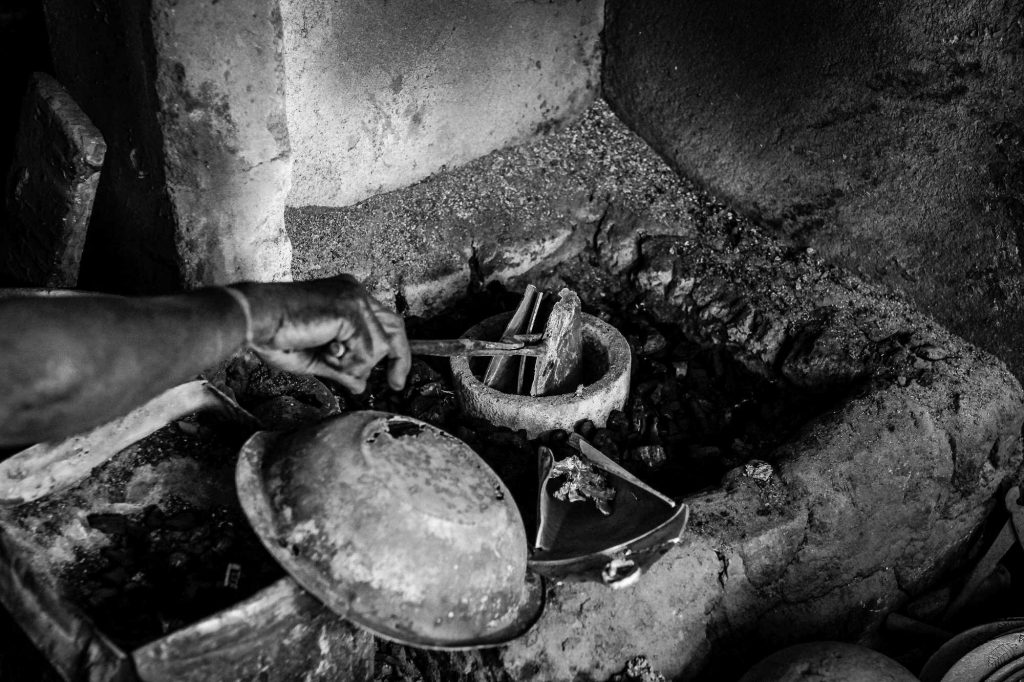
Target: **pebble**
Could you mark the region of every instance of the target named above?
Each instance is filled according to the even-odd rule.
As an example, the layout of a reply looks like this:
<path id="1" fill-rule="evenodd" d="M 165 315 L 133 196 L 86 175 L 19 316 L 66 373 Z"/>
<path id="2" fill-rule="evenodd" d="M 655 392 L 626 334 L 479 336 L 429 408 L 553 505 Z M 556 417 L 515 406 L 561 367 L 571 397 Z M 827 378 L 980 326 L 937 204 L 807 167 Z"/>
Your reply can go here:
<path id="1" fill-rule="evenodd" d="M 608 430 L 625 434 L 629 428 L 629 421 L 626 416 L 625 413 L 620 410 L 613 410 L 609 415 L 607 422 L 607 426 Z"/>

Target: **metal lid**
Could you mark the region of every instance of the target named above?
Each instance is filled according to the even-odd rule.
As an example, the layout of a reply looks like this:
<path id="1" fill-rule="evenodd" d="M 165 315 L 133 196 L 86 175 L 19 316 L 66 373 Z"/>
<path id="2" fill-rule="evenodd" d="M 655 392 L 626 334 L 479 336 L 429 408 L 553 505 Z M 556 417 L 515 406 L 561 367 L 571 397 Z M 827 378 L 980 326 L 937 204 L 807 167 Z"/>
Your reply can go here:
<path id="1" fill-rule="evenodd" d="M 295 580 L 337 613 L 387 639 L 426 648 L 453 649 L 498 645 L 526 632 L 544 607 L 541 580 L 527 571 L 527 537 L 517 508 L 506 486 L 466 444 L 437 428 L 416 419 L 379 412 L 354 412 L 290 433 L 258 432 L 242 447 L 235 476 L 242 507 L 267 549 Z"/>

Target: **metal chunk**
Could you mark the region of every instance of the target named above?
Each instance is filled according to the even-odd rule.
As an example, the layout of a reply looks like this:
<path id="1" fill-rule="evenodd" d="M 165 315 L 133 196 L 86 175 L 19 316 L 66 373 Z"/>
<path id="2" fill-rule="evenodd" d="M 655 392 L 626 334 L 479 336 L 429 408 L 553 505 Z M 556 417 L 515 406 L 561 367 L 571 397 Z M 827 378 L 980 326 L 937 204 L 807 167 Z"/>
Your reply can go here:
<path id="1" fill-rule="evenodd" d="M 530 395 L 535 396 L 545 396 L 573 392 L 580 382 L 582 351 L 582 327 L 580 299 L 576 293 L 568 289 L 563 289 L 549 316 L 545 326 L 544 337 L 545 354 L 537 360 Z"/>

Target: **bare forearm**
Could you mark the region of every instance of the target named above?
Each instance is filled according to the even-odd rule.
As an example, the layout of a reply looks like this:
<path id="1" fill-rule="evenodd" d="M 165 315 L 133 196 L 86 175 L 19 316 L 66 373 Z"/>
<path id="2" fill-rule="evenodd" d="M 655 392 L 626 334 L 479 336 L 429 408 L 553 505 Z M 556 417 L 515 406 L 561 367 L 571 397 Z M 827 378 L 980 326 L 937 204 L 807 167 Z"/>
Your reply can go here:
<path id="1" fill-rule="evenodd" d="M 245 338 L 245 317 L 234 300 L 223 291 L 212 289 L 176 296 L 155 298 L 83 297 L 15 299 L 0 302 L 0 445 L 14 445 L 67 436 L 121 415 L 171 386 L 181 383 L 240 348 Z"/>

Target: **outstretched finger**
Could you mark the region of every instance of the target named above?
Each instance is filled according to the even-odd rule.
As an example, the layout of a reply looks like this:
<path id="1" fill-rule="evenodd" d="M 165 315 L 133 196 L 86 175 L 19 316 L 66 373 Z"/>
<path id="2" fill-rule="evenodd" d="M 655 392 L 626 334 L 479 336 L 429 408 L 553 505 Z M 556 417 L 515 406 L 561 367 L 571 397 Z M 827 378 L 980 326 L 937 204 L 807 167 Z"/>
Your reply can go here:
<path id="1" fill-rule="evenodd" d="M 388 381 L 392 389 L 400 390 L 404 387 L 407 376 L 411 368 L 411 353 L 402 318 L 398 315 L 386 310 L 374 311 L 387 340 L 388 348 Z"/>

